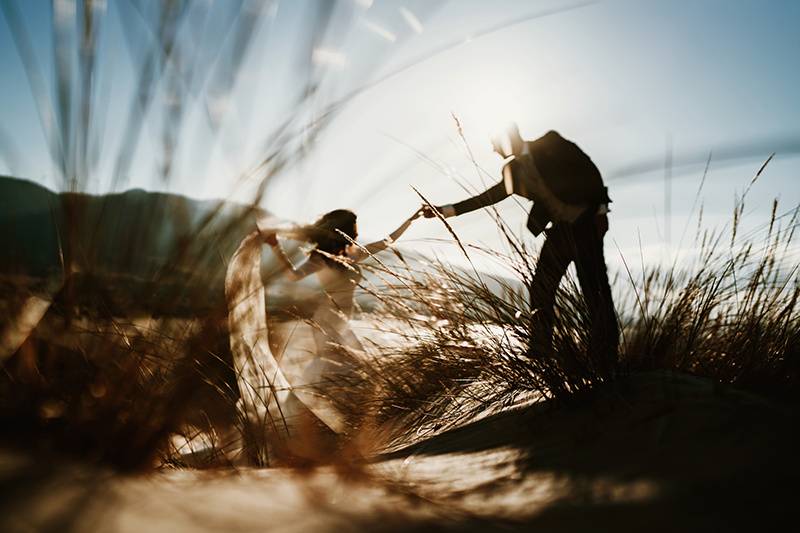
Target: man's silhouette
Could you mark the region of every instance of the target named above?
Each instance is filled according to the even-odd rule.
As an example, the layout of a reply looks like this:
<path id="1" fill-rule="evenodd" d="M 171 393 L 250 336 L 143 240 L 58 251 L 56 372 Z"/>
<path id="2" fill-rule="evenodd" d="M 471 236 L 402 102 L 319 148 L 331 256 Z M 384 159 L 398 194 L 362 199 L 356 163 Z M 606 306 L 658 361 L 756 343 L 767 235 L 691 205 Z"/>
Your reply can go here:
<path id="1" fill-rule="evenodd" d="M 575 261 L 578 278 L 588 309 L 591 326 L 590 352 L 595 363 L 602 365 L 601 371 L 611 371 L 617 356 L 618 330 L 603 252 L 603 237 L 608 228 L 608 204 L 610 200 L 598 169 L 587 155 L 576 145 L 552 130 L 534 141 L 524 141 L 515 124 L 509 130 L 504 148 L 495 140 L 494 149 L 502 156 L 510 159 L 503 168 L 503 179 L 483 193 L 455 204 L 436 206 L 443 217 L 456 216 L 497 203 L 514 193 L 534 201 L 526 226 L 536 236 L 544 231 L 546 235 L 530 286 L 531 305 L 536 311 L 533 317 L 531 347 L 531 355 L 551 353 L 555 297 L 560 282 L 571 262 Z M 436 216 L 432 209 L 428 208 L 423 213 L 428 218 Z"/>

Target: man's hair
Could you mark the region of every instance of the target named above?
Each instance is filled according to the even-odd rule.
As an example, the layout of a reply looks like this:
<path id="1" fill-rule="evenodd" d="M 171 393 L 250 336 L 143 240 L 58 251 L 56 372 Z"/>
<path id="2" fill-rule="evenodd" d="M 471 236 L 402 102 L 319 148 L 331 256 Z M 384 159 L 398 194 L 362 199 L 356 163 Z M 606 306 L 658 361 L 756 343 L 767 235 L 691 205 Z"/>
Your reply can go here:
<path id="1" fill-rule="evenodd" d="M 515 122 L 510 122 L 505 128 L 502 134 L 492 139 L 493 148 L 497 153 L 503 157 L 507 157 L 515 153 L 515 149 L 519 149 L 520 147 L 514 145 L 520 145 L 523 141 L 518 126 Z"/>

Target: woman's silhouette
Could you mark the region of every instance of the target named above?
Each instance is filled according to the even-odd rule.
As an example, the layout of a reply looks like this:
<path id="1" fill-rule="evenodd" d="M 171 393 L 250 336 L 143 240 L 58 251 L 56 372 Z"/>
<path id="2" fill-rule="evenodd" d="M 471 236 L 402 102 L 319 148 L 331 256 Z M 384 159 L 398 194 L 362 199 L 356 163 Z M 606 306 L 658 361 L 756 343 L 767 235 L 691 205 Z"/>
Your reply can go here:
<path id="1" fill-rule="evenodd" d="M 358 235 L 355 214 L 344 209 L 329 212 L 311 225 L 292 229 L 267 229 L 260 227 L 243 239 L 228 265 L 225 283 L 230 344 L 240 396 L 237 406 L 243 422 L 242 441 L 252 461 L 259 465 L 267 460 L 270 448 L 277 442 L 288 442 L 291 431 L 304 426 L 309 411 L 335 433 L 341 433 L 347 428 L 342 414 L 326 397 L 308 390 L 307 386 L 335 372 L 349 372 L 349 365 L 343 365 L 341 345 L 357 350 L 361 348 L 361 344 L 349 328 L 349 321 L 354 305 L 355 288 L 362 277 L 357 263 L 385 248 L 400 236 L 421 213 L 417 211 L 385 239 L 363 246 L 353 244 Z M 261 247 L 264 242 L 269 243 L 290 279 L 299 280 L 313 273 L 319 278 L 323 291 L 323 299 L 314 314 L 317 353 L 312 368 L 306 368 L 302 381 L 294 383 L 286 375 L 271 348 L 268 330 L 267 293 L 261 277 Z M 277 234 L 313 244 L 306 260 L 296 268 L 286 255 L 277 238 Z"/>
<path id="2" fill-rule="evenodd" d="M 269 230 L 262 232 L 264 241 L 269 244 L 291 280 L 298 281 L 312 274 L 318 277 L 323 293 L 322 297 L 313 314 L 313 333 L 316 346 L 318 364 L 325 364 L 329 372 L 336 371 L 336 366 L 344 364 L 341 347 L 358 351 L 362 350 L 362 345 L 349 327 L 354 305 L 355 289 L 362 277 L 359 263 L 373 254 L 382 251 L 405 232 L 413 220 L 421 216 L 421 210 L 416 211 L 386 238 L 363 246 L 354 243 L 358 236 L 357 217 L 351 210 L 338 209 L 325 214 L 312 224 L 286 233 L 291 237 L 312 244 L 306 260 L 298 266 L 293 265 L 280 243 L 276 233 Z"/>

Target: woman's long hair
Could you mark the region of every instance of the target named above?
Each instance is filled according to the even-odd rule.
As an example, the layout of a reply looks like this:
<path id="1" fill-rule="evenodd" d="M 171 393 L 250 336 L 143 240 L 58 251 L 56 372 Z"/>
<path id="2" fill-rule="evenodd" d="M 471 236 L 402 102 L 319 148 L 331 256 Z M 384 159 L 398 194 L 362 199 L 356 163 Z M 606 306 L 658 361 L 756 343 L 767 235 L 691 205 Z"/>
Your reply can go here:
<path id="1" fill-rule="evenodd" d="M 345 265 L 342 261 L 337 261 L 336 256 L 344 256 L 345 249 L 357 237 L 356 226 L 357 215 L 353 212 L 345 209 L 337 209 L 323 215 L 312 224 L 299 229 L 299 237 L 314 245 L 311 253 L 318 252 L 326 262 L 340 267 Z"/>

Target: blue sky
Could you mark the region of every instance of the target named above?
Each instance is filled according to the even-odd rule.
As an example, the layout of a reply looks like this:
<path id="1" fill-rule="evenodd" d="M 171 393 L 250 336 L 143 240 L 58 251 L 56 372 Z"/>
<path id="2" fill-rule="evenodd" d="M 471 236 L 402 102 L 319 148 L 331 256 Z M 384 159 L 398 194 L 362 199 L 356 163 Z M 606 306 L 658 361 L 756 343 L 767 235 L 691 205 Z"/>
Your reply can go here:
<path id="1" fill-rule="evenodd" d="M 553 128 L 585 148 L 606 177 L 614 203 L 607 252 L 611 263 L 619 264 L 619 253 L 638 256 L 640 247 L 649 260 L 663 259 L 688 247 L 680 244 L 709 152 L 713 154 L 701 201 L 708 224 L 722 225 L 729 219 L 736 192 L 741 192 L 770 153 L 777 154 L 751 192 L 746 221 L 755 228 L 762 224 L 776 195 L 786 210 L 800 204 L 800 67 L 800 1 L 602 1 L 586 3 L 558 1 L 372 1 L 244 3 L 245 9 L 235 12 L 236 2 L 193 1 L 179 31 L 184 60 L 198 65 L 187 84 L 172 173 L 165 182 L 157 172 L 163 157 L 164 116 L 169 110 L 169 85 L 162 80 L 143 123 L 130 169 L 116 188 L 144 187 L 203 197 L 249 198 L 255 182 L 239 183 L 239 177 L 263 157 L 265 137 L 288 115 L 311 120 L 352 89 L 383 80 L 348 101 L 310 147 L 306 159 L 286 169 L 268 188 L 264 205 L 284 218 L 305 222 L 330 209 L 347 206 L 359 212 L 361 233 L 375 238 L 389 231 L 419 204 L 413 185 L 435 203 L 454 201 L 496 179 L 500 161 L 489 149 L 489 133 L 509 119 L 518 121 L 524 136 L 533 138 Z M 127 0 L 107 0 L 94 8 L 102 20 L 93 106 L 98 110 L 92 132 L 99 140 L 99 161 L 82 187 L 92 192 L 108 191 L 135 93 L 135 73 L 153 38 L 146 21 L 160 3 L 146 2 L 140 15 Z M 6 19 L 0 22 L 0 136 L 12 139 L 0 145 L 0 171 L 32 179 L 57 190 L 66 188 L 50 158 L 32 92 Z M 54 94 L 51 2 L 15 0 L 52 99 Z M 225 84 L 234 44 L 225 27 L 259 13 L 235 83 Z M 455 219 L 454 228 L 468 240 L 496 248 L 502 244 L 484 212 Z M 447 236 L 435 221 L 420 221 L 407 234 L 408 246 L 443 252 L 428 241 Z M 512 228 L 523 229 L 526 205 L 507 199 L 499 208 Z M 663 160 L 672 152 L 671 225 L 666 228 Z M 78 10 L 70 0 L 56 1 L 66 29 L 73 29 Z M 320 85 L 315 98 L 300 107 L 296 103 L 301 89 L 310 78 Z M 461 120 L 466 141 L 483 172 L 477 172 L 454 125 L 453 113 Z M 315 32 L 314 19 L 327 11 L 331 9 L 326 32 Z"/>

